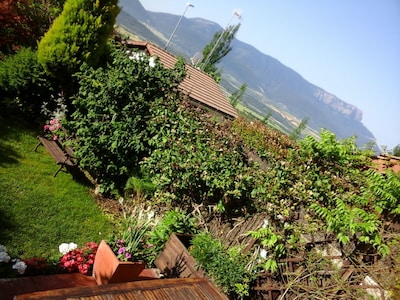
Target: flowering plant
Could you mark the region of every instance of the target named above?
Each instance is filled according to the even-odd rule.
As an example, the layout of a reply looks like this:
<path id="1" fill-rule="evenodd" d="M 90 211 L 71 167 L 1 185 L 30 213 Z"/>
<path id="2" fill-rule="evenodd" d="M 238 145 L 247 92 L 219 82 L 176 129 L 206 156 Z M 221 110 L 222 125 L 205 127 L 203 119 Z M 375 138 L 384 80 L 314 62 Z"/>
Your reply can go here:
<path id="1" fill-rule="evenodd" d="M 142 261 L 146 260 L 148 250 L 154 246 L 146 242 L 149 233 L 155 222 L 153 218 L 154 214 L 141 211 L 136 211 L 130 214 L 124 213 L 123 221 L 120 226 L 120 234 L 109 244 L 120 261 Z"/>
<path id="2" fill-rule="evenodd" d="M 67 137 L 67 133 L 61 124 L 61 120 L 57 118 L 54 118 L 49 120 L 48 124 L 45 124 L 43 127 L 45 134 L 46 134 L 50 135 L 53 140 L 57 140 L 62 139 Z"/>
<path id="3" fill-rule="evenodd" d="M 17 271 L 20 275 L 24 274 L 27 267 L 26 263 L 25 262 L 20 260 L 21 259 L 11 259 L 7 252 L 7 248 L 3 245 L 0 245 L 0 261 L 1 265 L 6 266 L 7 269 L 10 265 L 11 263 L 11 268 Z M 5 272 L 9 272 L 10 271 L 6 270 Z"/>
<path id="4" fill-rule="evenodd" d="M 98 244 L 93 242 L 87 242 L 84 247 L 80 248 L 75 248 L 71 249 L 64 247 L 70 245 L 72 246 L 77 245 L 72 243 L 68 244 L 61 244 L 59 248 L 61 253 L 68 249 L 68 251 L 64 253 L 60 260 L 60 267 L 65 270 L 69 272 L 75 272 L 77 271 L 85 275 L 90 275 L 92 271 L 95 256 L 98 248 Z"/>

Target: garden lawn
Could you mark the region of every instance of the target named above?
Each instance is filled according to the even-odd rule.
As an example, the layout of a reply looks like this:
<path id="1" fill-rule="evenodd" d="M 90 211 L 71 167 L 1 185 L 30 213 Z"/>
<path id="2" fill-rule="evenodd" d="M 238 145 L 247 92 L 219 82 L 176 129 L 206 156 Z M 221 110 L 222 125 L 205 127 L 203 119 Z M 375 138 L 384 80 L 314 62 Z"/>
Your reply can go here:
<path id="1" fill-rule="evenodd" d="M 113 228 L 113 221 L 111 217 L 103 213 L 90 193 L 89 187 L 74 180 L 70 173 L 60 172 L 55 179 L 53 175 L 58 167 L 42 145 L 36 152 L 32 151 L 39 141 L 35 138 L 37 132 L 20 123 L 5 119 L 0 116 L 0 243 L 6 246 L 11 257 L 28 258 L 35 256 L 50 258 L 58 255 L 58 245 L 64 242 L 74 242 L 81 246 L 90 241 L 98 242 L 103 238 L 107 238 Z"/>

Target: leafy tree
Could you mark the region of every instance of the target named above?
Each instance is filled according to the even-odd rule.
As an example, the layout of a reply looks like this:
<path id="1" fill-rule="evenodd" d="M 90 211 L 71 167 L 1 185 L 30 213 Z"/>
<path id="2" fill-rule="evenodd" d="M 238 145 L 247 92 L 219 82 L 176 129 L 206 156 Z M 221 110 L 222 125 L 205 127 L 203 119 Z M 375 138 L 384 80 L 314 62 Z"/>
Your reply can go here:
<path id="1" fill-rule="evenodd" d="M 301 133 L 307 126 L 309 119 L 307 116 L 306 118 L 302 119 L 302 120 L 299 124 L 293 131 L 290 135 L 290 138 L 294 139 L 292 140 L 296 140 L 300 137 Z"/>
<path id="2" fill-rule="evenodd" d="M 395 146 L 392 151 L 392 154 L 395 156 L 399 156 L 400 158 L 400 143 L 399 145 Z"/>
<path id="3" fill-rule="evenodd" d="M 231 43 L 240 27 L 240 22 L 239 24 L 230 26 L 225 30 L 216 33 L 213 38 L 211 42 L 205 46 L 202 52 L 203 54 L 203 59 L 199 64 L 200 68 L 213 77 L 216 81 L 220 81 L 221 72 L 218 70 L 216 65 L 232 50 Z"/>
<path id="4" fill-rule="evenodd" d="M 38 59 L 47 72 L 59 80 L 62 85 L 67 98 L 70 94 L 70 90 L 71 76 L 79 70 L 80 66 L 84 63 L 95 66 L 100 62 L 102 55 L 106 52 L 108 39 L 113 29 L 116 17 L 119 12 L 118 0 L 100 0 L 96 1 L 76 0 L 66 0 L 61 16 L 58 16 L 48 31 L 40 41 L 38 48 Z"/>
<path id="5" fill-rule="evenodd" d="M 245 93 L 247 86 L 247 84 L 242 84 L 240 88 L 236 91 L 231 94 L 230 99 L 231 104 L 235 107 L 239 104 L 238 103 L 242 101 L 244 93 Z"/>
<path id="6" fill-rule="evenodd" d="M 18 50 L 21 47 L 31 47 L 35 48 L 37 45 L 37 41 L 47 30 L 54 18 L 61 10 L 64 0 L 42 0 L 38 1 L 28 0 L 2 0 L 0 3 L 0 9 L 1 13 L 0 20 L 0 54 L 6 55 L 11 54 Z"/>

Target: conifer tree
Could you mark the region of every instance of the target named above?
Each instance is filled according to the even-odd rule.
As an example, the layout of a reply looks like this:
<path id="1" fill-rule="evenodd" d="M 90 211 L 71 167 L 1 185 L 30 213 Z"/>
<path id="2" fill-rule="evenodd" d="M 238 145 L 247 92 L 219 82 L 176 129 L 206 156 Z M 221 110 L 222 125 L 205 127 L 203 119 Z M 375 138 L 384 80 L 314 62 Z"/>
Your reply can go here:
<path id="1" fill-rule="evenodd" d="M 119 13 L 118 0 L 97 0 L 93 1 L 83 0 L 66 0 L 63 11 L 55 20 L 50 28 L 38 44 L 38 60 L 47 72 L 59 80 L 62 86 L 67 85 L 70 80 L 72 75 L 79 70 L 80 66 L 85 62 L 94 67 L 98 63 L 106 49 L 107 41 L 113 29 L 116 17 Z"/>

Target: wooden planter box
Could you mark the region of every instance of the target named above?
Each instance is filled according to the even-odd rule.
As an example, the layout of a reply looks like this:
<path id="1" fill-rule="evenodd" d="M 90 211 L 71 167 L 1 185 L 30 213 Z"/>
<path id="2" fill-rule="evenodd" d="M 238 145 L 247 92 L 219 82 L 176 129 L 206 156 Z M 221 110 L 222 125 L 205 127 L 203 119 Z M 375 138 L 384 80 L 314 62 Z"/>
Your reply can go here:
<path id="1" fill-rule="evenodd" d="M 154 262 L 158 269 L 163 273 L 165 277 L 190 278 L 201 278 L 205 276 L 204 271 L 200 268 L 197 267 L 196 261 L 191 255 L 188 250 L 191 244 L 192 235 L 172 234 L 170 237 L 163 250 L 159 255 Z"/>
<path id="2" fill-rule="evenodd" d="M 100 244 L 97 251 L 93 267 L 93 275 L 98 285 L 106 284 L 111 283 L 116 283 L 133 281 L 138 280 L 140 273 L 144 270 L 145 266 L 145 262 L 123 262 L 118 259 L 108 244 L 103 240 Z"/>

